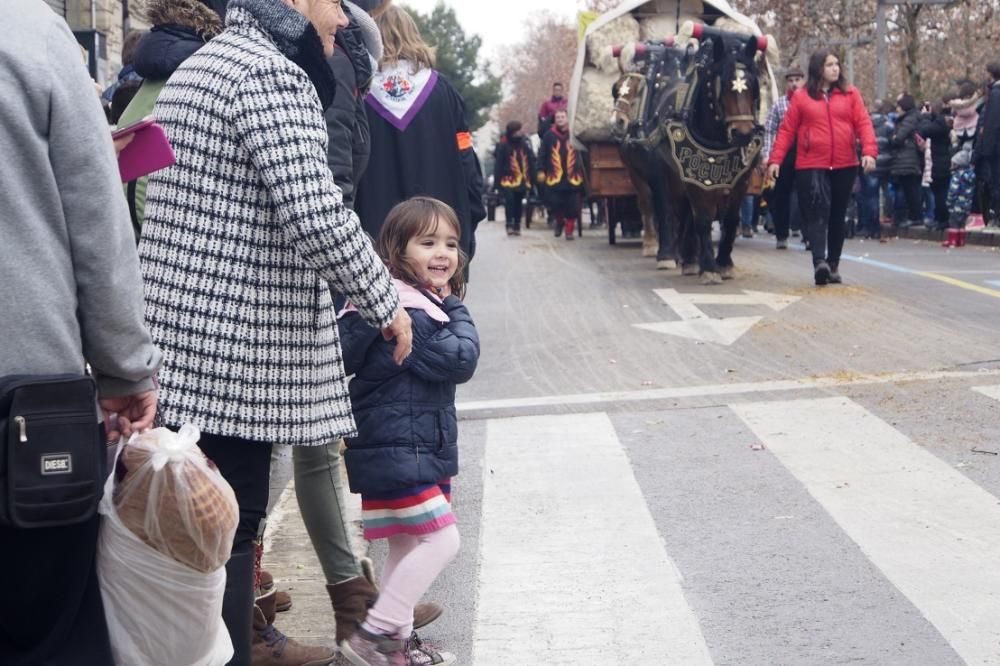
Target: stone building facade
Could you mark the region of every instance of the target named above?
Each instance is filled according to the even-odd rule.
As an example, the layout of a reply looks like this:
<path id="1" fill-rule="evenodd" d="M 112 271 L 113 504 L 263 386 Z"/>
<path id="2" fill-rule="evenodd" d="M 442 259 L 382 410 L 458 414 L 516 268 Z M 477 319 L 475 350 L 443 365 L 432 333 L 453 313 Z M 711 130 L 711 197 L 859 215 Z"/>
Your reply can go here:
<path id="1" fill-rule="evenodd" d="M 45 2 L 58 14 L 64 17 L 82 45 L 88 49 L 93 66 L 91 71 L 97 81 L 104 86 L 112 82 L 121 66 L 121 51 L 124 38 L 128 31 L 136 29 L 149 29 L 149 24 L 142 19 L 144 0 L 39 0 Z"/>

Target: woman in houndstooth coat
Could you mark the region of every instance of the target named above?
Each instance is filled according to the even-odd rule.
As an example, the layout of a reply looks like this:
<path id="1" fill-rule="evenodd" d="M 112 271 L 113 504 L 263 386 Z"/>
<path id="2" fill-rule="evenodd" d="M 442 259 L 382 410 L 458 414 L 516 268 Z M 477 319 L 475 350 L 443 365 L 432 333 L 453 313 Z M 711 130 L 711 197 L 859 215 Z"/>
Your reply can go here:
<path id="1" fill-rule="evenodd" d="M 201 446 L 233 486 L 240 506 L 240 520 L 230 561 L 223 615 L 234 641 L 238 662 L 249 646 L 252 604 L 253 542 L 266 510 L 272 444 L 321 445 L 354 432 L 330 289 L 346 295 L 370 324 L 397 338 L 398 361 L 409 352 L 410 327 L 392 282 L 355 215 L 345 207 L 327 164 L 327 132 L 323 112 L 332 99 L 335 83 L 326 61 L 336 29 L 347 23 L 338 6 L 316 0 L 233 0 L 229 3 L 225 31 L 179 66 L 159 96 L 154 113 L 170 138 L 178 162 L 150 178 L 140 255 L 144 274 L 147 323 L 166 357 L 161 375 L 161 414 L 169 427 L 191 422 L 202 430 Z"/>

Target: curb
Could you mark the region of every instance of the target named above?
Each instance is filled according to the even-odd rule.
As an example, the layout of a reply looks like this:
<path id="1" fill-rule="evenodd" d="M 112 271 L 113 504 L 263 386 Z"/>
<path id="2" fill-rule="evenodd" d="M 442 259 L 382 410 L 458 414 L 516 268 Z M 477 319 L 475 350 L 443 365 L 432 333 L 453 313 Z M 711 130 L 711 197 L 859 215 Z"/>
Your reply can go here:
<path id="1" fill-rule="evenodd" d="M 305 645 L 335 646 L 335 625 L 328 595 L 325 588 L 325 578 L 300 514 L 294 489 L 294 480 L 289 480 L 272 512 L 265 541 L 264 567 L 274 576 L 277 587 L 290 593 L 293 601 L 292 610 L 277 614 L 275 625 L 290 638 Z M 361 521 L 361 506 L 360 495 L 349 494 L 345 477 L 342 512 L 353 550 L 360 558 L 368 555 L 368 544 L 363 537 Z"/>
<path id="2" fill-rule="evenodd" d="M 899 229 L 890 225 L 882 225 L 882 237 L 887 238 L 896 237 L 904 239 L 922 240 L 941 243 L 945 240 L 946 231 L 926 228 L 924 227 Z M 987 228 L 983 229 L 967 230 L 966 245 L 1000 247 L 1000 228 Z"/>

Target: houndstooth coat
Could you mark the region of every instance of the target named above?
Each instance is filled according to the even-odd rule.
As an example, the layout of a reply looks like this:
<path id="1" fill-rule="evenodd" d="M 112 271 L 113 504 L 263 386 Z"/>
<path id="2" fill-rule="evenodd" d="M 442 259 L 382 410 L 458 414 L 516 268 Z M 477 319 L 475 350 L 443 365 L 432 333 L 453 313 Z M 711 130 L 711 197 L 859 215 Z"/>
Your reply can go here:
<path id="1" fill-rule="evenodd" d="M 319 97 L 310 76 L 285 55 L 311 36 L 318 47 L 318 38 L 304 17 L 276 0 L 232 0 L 225 31 L 191 57 L 171 76 L 153 111 L 169 137 L 178 160 L 175 165 L 150 177 L 140 253 L 144 277 L 148 325 L 166 357 L 161 372 L 161 412 L 167 424 L 194 423 L 206 433 L 263 442 L 318 445 L 354 431 L 330 289 L 346 294 L 373 326 L 386 328 L 398 308 L 398 297 L 390 278 L 354 214 L 345 207 L 327 165 L 327 131 Z"/>

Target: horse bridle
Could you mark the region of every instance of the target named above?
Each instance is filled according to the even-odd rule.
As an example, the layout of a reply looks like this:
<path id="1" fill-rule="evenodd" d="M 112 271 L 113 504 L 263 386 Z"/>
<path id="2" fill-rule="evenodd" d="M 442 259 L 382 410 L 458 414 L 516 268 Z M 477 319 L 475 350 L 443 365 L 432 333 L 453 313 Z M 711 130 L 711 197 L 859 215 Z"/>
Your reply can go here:
<path id="1" fill-rule="evenodd" d="M 748 114 L 726 115 L 722 103 L 721 87 L 722 83 L 722 74 L 720 70 L 718 75 L 714 76 L 715 80 L 715 101 L 723 112 L 722 120 L 728 127 L 735 123 L 744 121 L 756 124 L 757 120 L 754 114 Z M 735 72 L 749 72 L 749 67 L 742 63 L 735 64 Z M 745 80 L 747 84 L 751 84 L 752 80 L 749 76 L 737 77 L 733 81 L 734 86 L 737 79 Z"/>
<path id="2" fill-rule="evenodd" d="M 626 87 L 629 81 L 637 81 L 636 85 L 637 93 L 632 99 L 626 99 L 622 96 L 620 87 L 618 96 L 615 101 L 614 112 L 623 114 L 630 123 L 635 121 L 632 117 L 631 113 L 633 103 L 641 99 L 642 88 L 645 86 L 645 76 L 637 72 L 630 72 L 624 76 Z"/>

